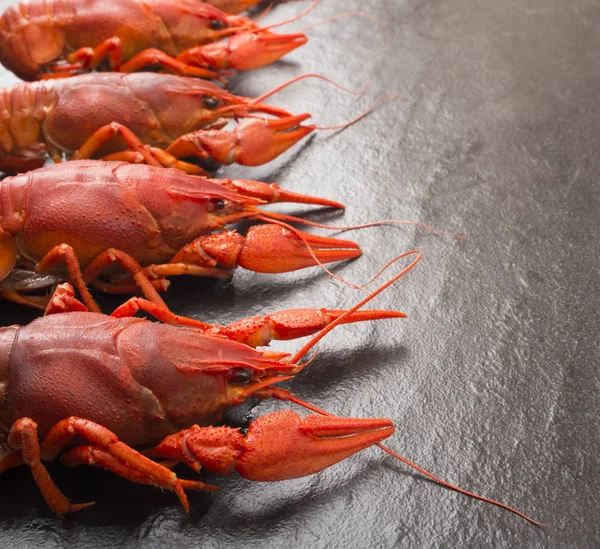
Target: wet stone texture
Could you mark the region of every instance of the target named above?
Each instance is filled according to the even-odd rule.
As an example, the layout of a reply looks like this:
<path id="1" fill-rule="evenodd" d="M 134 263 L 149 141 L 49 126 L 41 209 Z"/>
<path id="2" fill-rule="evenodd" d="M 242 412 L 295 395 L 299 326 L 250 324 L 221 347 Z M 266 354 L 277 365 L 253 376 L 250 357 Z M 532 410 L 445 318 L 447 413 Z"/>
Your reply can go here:
<path id="1" fill-rule="evenodd" d="M 293 112 L 311 112 L 318 124 L 329 125 L 351 120 L 381 94 L 396 94 L 367 118 L 342 133 L 322 132 L 264 168 L 232 168 L 223 173 L 278 182 L 287 189 L 324 195 L 347 204 L 346 213 L 314 212 L 309 218 L 329 223 L 352 224 L 391 218 L 417 221 L 469 237 L 467 241 L 434 235 L 413 226 L 386 226 L 349 233 L 364 249 L 363 257 L 335 269 L 337 274 L 361 284 L 396 254 L 418 247 L 425 257 L 417 268 L 377 299 L 373 306 L 402 309 L 409 319 L 338 328 L 319 344 L 319 357 L 288 386 L 303 398 L 338 415 L 391 417 L 399 428 L 388 444 L 434 473 L 461 486 L 512 505 L 551 526 L 540 529 L 509 513 L 438 486 L 373 448 L 310 478 L 259 485 L 236 477 L 204 476 L 224 489 L 216 495 L 190 494 L 191 515 L 186 517 L 172 494 L 124 482 L 101 470 L 49 467 L 59 486 L 75 501 L 96 500 L 97 506 L 61 521 L 47 509 L 27 469 L 9 472 L 1 478 L 0 541 L 1 546 L 272 548 L 286 547 L 595 548 L 600 542 L 599 312 L 600 117 L 598 113 L 600 37 L 600 6 L 595 0 L 451 0 L 443 2 L 432 0 L 324 1 L 294 29 L 347 10 L 363 10 L 388 25 L 387 33 L 368 19 L 348 18 L 313 28 L 308 44 L 273 66 L 234 78 L 234 92 L 254 96 L 298 74 L 316 71 L 358 90 L 371 74 L 371 89 L 364 97 L 353 97 L 321 82 L 308 81 L 282 92 L 272 101 Z M 298 306 L 349 307 L 363 295 L 315 270 L 277 276 L 238 272 L 230 283 L 185 279 L 174 280 L 167 301 L 177 313 L 223 323 L 248 315 Z M 3 302 L 1 324 L 28 322 L 35 314 Z M 301 10 L 302 3 L 278 3 L 264 21 L 275 22 Z M 232 422 L 283 407 L 276 401 L 238 410 Z M 300 343 L 277 344 L 278 349 L 295 350 Z M 102 298 L 106 311 L 121 300 Z M 17 81 L 4 70 L 2 84 Z"/>

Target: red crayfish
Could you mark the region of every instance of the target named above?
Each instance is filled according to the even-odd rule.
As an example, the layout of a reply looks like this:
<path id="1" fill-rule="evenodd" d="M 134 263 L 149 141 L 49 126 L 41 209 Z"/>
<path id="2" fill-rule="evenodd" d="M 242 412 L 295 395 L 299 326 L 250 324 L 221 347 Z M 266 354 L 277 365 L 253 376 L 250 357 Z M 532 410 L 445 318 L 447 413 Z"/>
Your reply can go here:
<path id="1" fill-rule="evenodd" d="M 223 231 L 226 225 L 245 219 L 269 220 L 269 214 L 257 207 L 270 202 L 284 201 L 342 207 L 340 203 L 283 190 L 276 185 L 244 180 L 213 180 L 187 174 L 178 170 L 114 162 L 76 161 L 47 167 L 0 180 L 0 296 L 25 304 L 44 307 L 45 301 L 26 294 L 39 288 L 39 280 L 13 279 L 11 273 L 15 266 L 46 273 L 64 260 L 70 278 L 82 295 L 88 296 L 86 282 L 108 292 L 135 292 L 138 284 L 147 295 L 162 303 L 154 288 L 166 289 L 164 277 L 185 274 L 200 276 L 229 277 L 236 266 L 263 273 L 280 273 L 328 262 L 354 258 L 362 253 L 354 242 L 304 233 L 273 223 L 251 227 L 245 237 L 235 231 Z M 114 262 L 120 263 L 130 276 L 109 269 Z M 109 279 L 100 279 L 99 275 L 108 270 Z"/>
<path id="2" fill-rule="evenodd" d="M 310 416 L 304 420 L 291 411 L 270 414 L 253 423 L 245 439 L 237 430 L 224 427 L 203 427 L 218 422 L 227 411 L 251 397 L 296 400 L 289 392 L 272 386 L 293 377 L 307 365 L 298 361 L 329 331 L 341 323 L 406 316 L 396 311 L 358 311 L 361 304 L 348 311 L 301 309 L 243 320 L 222 328 L 175 315 L 159 304 L 133 297 L 109 316 L 89 312 L 74 296 L 73 289 L 67 284 L 58 287 L 43 317 L 23 327 L 0 328 L 0 428 L 9 434 L 8 443 L 15 450 L 0 458 L 0 473 L 24 462 L 29 465 L 48 504 L 57 514 L 79 510 L 89 504 L 72 505 L 53 483 L 39 459 L 52 459 L 75 438 L 86 438 L 89 444 L 69 450 L 61 459 L 70 466 L 86 463 L 101 466 L 130 480 L 174 490 L 187 511 L 188 505 L 184 489 L 216 490 L 200 482 L 181 480 L 171 471 L 130 448 L 160 443 L 150 454 L 186 463 L 198 472 L 201 466 L 226 475 L 236 470 L 248 479 L 267 481 L 309 475 L 393 434 L 392 422 L 386 419 L 364 420 Z M 294 355 L 253 349 L 274 339 L 292 339 L 316 333 L 312 340 Z M 175 326 L 130 317 L 140 308 Z M 420 255 L 395 280 L 419 261 Z M 70 375 L 76 362 L 77 376 Z M 45 437 L 40 448 L 37 436 Z"/>
<path id="3" fill-rule="evenodd" d="M 254 166 L 270 161 L 313 131 L 316 127 L 300 125 L 311 115 L 305 114 L 294 116 L 282 109 L 268 105 L 258 100 L 234 95 L 207 81 L 164 74 L 148 73 L 125 74 L 113 73 L 94 73 L 69 79 L 20 84 L 3 90 L 0 94 L 0 171 L 19 172 L 41 167 L 48 156 L 59 161 L 63 154 L 76 158 L 89 158 L 96 154 L 109 155 L 107 159 L 132 161 L 179 168 L 192 173 L 203 172 L 199 167 L 178 160 L 185 157 L 209 158 L 221 164 L 237 163 Z M 275 115 L 276 120 L 253 117 L 240 123 L 231 131 L 222 130 L 228 119 L 245 118 L 256 113 Z M 262 95 L 263 99 L 288 84 Z"/>
<path id="4" fill-rule="evenodd" d="M 68 76 L 93 69 L 107 59 L 113 71 L 130 72 L 156 64 L 180 74 L 216 79 L 223 69 L 249 70 L 271 63 L 305 43 L 307 39 L 303 32 L 279 35 L 269 31 L 274 25 L 262 29 L 249 18 L 225 13 L 214 6 L 197 0 L 122 0 L 110 3 L 99 0 L 37 0 L 8 8 L 0 19 L 0 62 L 24 80 L 33 80 L 48 76 Z"/>
<path id="5" fill-rule="evenodd" d="M 374 444 L 438 482 L 467 495 L 498 505 L 532 521 L 525 515 L 501 503 L 471 493 L 443 481 L 379 444 L 395 431 L 390 419 L 356 419 L 335 417 L 295 397 L 291 392 L 273 386 L 298 374 L 309 364 L 298 362 L 331 330 L 342 323 L 406 316 L 395 311 L 362 311 L 358 310 L 412 268 L 422 257 L 416 250 L 402 256 L 417 254 L 415 261 L 384 285 L 347 311 L 295 310 L 244 320 L 224 328 L 177 316 L 158 304 L 134 297 L 109 316 L 86 312 L 85 306 L 75 299 L 70 285 L 59 286 L 47 309 L 47 315 L 24 327 L 14 326 L 0 329 L 0 427 L 9 434 L 7 442 L 10 448 L 0 460 L 0 473 L 23 463 L 28 465 L 49 506 L 58 514 L 84 509 L 91 503 L 71 504 L 51 479 L 41 460 L 53 459 L 68 446 L 61 459 L 68 466 L 87 464 L 102 467 L 133 482 L 174 490 L 185 509 L 189 509 L 185 490 L 215 491 L 219 488 L 198 481 L 182 480 L 166 466 L 146 457 L 168 458 L 169 467 L 181 461 L 197 472 L 203 467 L 226 476 L 236 471 L 249 480 L 266 481 L 289 479 L 312 474 Z M 291 410 L 269 414 L 252 422 L 245 437 L 238 429 L 208 426 L 219 420 L 225 412 L 251 397 L 292 401 L 320 414 L 303 419 Z M 311 340 L 294 354 L 253 349 L 274 339 L 290 339 L 316 333 Z M 141 309 L 179 327 L 130 317 Z M 159 444 L 142 454 L 131 447 Z"/>

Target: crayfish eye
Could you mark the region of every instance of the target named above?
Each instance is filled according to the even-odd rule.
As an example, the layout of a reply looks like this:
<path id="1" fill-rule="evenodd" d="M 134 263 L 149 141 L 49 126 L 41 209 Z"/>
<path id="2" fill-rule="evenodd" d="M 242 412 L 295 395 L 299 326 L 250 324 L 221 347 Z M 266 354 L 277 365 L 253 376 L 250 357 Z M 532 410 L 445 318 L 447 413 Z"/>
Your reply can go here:
<path id="1" fill-rule="evenodd" d="M 252 370 L 248 368 L 237 367 L 232 369 L 227 372 L 227 380 L 234 383 L 246 383 L 252 380 Z"/>
<path id="2" fill-rule="evenodd" d="M 217 31 L 226 28 L 227 24 L 223 21 L 218 19 L 212 19 L 209 24 L 210 28 Z"/>
<path id="3" fill-rule="evenodd" d="M 205 107 L 212 110 L 217 108 L 218 107 L 220 102 L 217 98 L 211 96 L 207 96 L 203 98 L 204 105 Z"/>
<path id="4" fill-rule="evenodd" d="M 209 199 L 207 209 L 209 213 L 210 213 L 223 210 L 225 207 L 225 201 L 221 199 Z"/>

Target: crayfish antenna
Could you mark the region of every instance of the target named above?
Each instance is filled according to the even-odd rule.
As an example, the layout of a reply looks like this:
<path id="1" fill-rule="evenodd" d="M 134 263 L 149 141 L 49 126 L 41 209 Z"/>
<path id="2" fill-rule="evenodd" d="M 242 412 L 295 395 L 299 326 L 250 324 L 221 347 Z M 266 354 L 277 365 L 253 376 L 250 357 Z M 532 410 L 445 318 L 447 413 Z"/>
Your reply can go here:
<path id="1" fill-rule="evenodd" d="M 388 225 L 412 225 L 423 229 L 434 234 L 442 236 L 449 236 L 461 240 L 468 240 L 467 237 L 448 231 L 443 231 L 430 226 L 418 221 L 399 220 L 389 219 L 350 226 L 328 225 L 304 219 L 299 219 L 288 215 L 275 212 L 262 212 L 270 218 L 282 221 L 297 222 L 308 226 L 342 232 L 346 231 L 363 229 L 373 227 Z"/>
<path id="2" fill-rule="evenodd" d="M 297 32 L 305 32 L 322 24 L 333 21 L 343 18 L 348 17 L 358 17 L 368 19 L 373 22 L 377 25 L 382 29 L 386 36 L 389 35 L 389 28 L 388 26 L 371 15 L 367 13 L 359 11 L 353 11 L 349 12 L 345 12 L 337 14 L 322 20 L 318 21 L 307 26 Z"/>
<path id="3" fill-rule="evenodd" d="M 362 96 L 370 89 L 371 83 L 371 75 L 370 73 L 366 86 L 361 90 L 352 90 L 340 84 L 329 78 L 317 73 L 307 73 L 295 77 L 279 85 L 251 101 L 250 104 L 259 103 L 288 87 L 300 81 L 311 78 L 322 80 L 344 91 L 353 95 Z"/>
<path id="4" fill-rule="evenodd" d="M 254 20 L 255 23 L 258 23 L 266 17 L 271 11 L 274 5 L 274 0 L 272 0 L 259 16 L 257 16 Z M 258 3 L 259 0 L 252 0 L 253 5 L 254 4 Z"/>
<path id="5" fill-rule="evenodd" d="M 394 94 L 387 94 L 380 96 L 364 111 L 351 121 L 344 123 L 336 125 L 328 126 L 315 126 L 313 129 L 323 131 L 340 131 L 345 129 L 355 124 L 367 116 L 375 110 L 378 105 L 384 101 L 404 97 L 399 93 Z"/>
<path id="6" fill-rule="evenodd" d="M 322 24 L 347 17 L 358 17 L 368 19 L 378 25 L 387 36 L 389 33 L 389 27 L 368 13 L 360 11 L 351 11 L 337 14 L 311 24 L 297 32 L 304 32 Z M 266 26 L 263 30 L 274 28 L 288 24 L 298 20 L 304 17 L 316 7 L 318 0 L 313 0 L 310 6 L 300 13 L 286 20 Z M 257 21 L 261 19 L 270 11 L 272 4 L 270 4 Z"/>
<path id="7" fill-rule="evenodd" d="M 540 522 L 539 522 L 519 511 L 507 505 L 495 500 L 473 493 L 443 480 L 410 461 L 381 443 L 376 443 L 376 445 L 384 451 L 408 466 L 414 469 L 441 485 L 471 498 L 479 500 L 488 503 L 506 510 L 517 515 L 535 525 L 543 527 L 548 525 Z"/>
<path id="8" fill-rule="evenodd" d="M 297 15 L 293 16 L 286 20 L 266 26 L 261 30 L 267 30 L 288 24 L 298 20 L 304 17 L 309 13 L 315 8 L 319 1 L 320 0 L 313 0 L 311 4 L 307 8 Z"/>
<path id="9" fill-rule="evenodd" d="M 260 0 L 213 0 L 208 3 L 213 5 L 222 11 L 226 13 L 232 14 L 236 14 L 251 8 L 260 2 Z M 260 18 L 256 18 L 254 22 L 258 22 Z"/>
<path id="10" fill-rule="evenodd" d="M 232 188 L 239 192 L 245 197 L 254 198 L 269 204 L 280 203 L 284 203 L 307 204 L 339 209 L 346 208 L 343 204 L 329 199 L 316 196 L 298 193 L 286 190 L 274 183 L 269 184 L 259 181 L 239 179 L 209 179 L 228 188 Z M 258 210 L 261 215 L 270 216 L 272 212 L 265 212 Z M 302 219 L 291 216 L 291 220 L 302 223 Z"/>

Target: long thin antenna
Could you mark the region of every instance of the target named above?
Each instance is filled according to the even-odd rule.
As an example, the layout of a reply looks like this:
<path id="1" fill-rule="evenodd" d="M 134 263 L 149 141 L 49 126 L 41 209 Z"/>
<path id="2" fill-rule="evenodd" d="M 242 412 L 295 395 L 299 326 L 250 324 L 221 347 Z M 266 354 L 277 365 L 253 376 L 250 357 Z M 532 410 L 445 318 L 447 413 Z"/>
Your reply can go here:
<path id="1" fill-rule="evenodd" d="M 267 30 L 288 24 L 302 18 L 315 8 L 319 1 L 320 0 L 313 0 L 309 7 L 300 13 L 288 19 L 259 29 L 261 31 Z"/>

